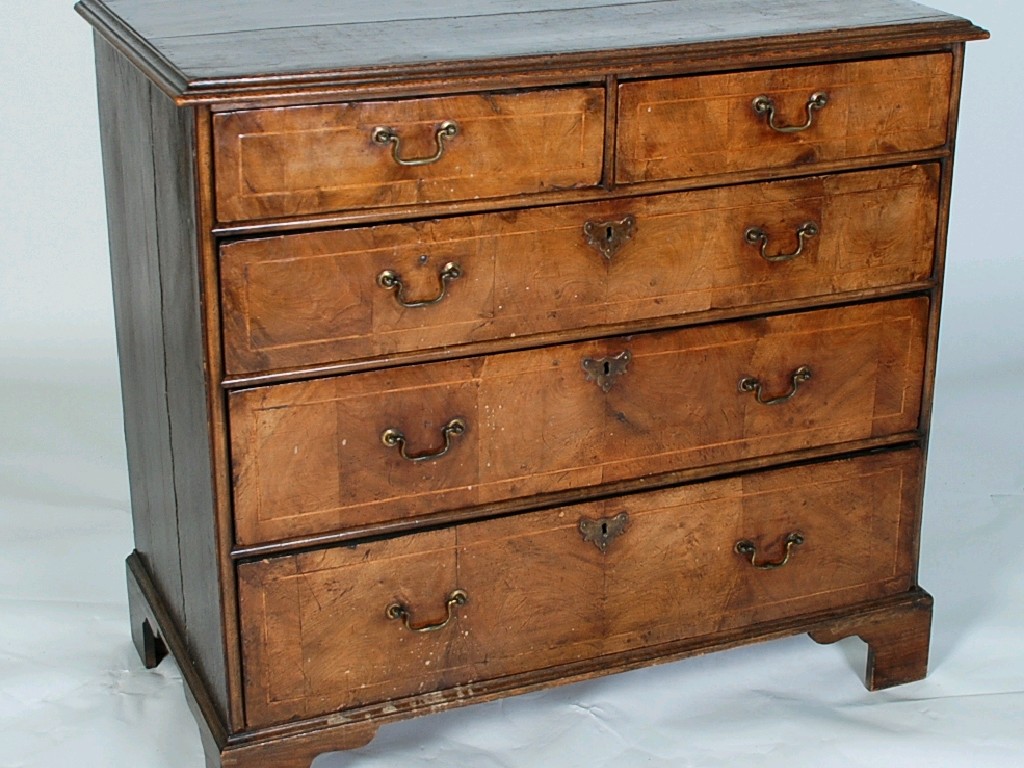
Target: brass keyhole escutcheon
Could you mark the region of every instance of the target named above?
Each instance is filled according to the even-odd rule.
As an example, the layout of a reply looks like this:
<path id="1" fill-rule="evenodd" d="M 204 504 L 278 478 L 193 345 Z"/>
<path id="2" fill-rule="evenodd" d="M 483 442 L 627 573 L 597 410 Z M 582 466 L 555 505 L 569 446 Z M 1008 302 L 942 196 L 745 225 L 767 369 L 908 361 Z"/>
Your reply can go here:
<path id="1" fill-rule="evenodd" d="M 617 253 L 632 239 L 636 229 L 636 221 L 634 216 L 630 215 L 618 221 L 587 221 L 584 225 L 583 230 L 587 243 L 601 254 L 606 260 L 610 260 Z"/>
<path id="2" fill-rule="evenodd" d="M 594 381 L 605 393 L 610 390 L 615 378 L 625 375 L 631 358 L 631 353 L 627 350 L 613 357 L 600 359 L 586 358 L 581 361 L 581 365 L 586 374 L 587 381 Z"/>
<path id="3" fill-rule="evenodd" d="M 613 517 L 596 520 L 588 518 L 582 518 L 579 523 L 579 528 L 584 541 L 594 544 L 602 553 L 606 552 L 608 547 L 616 538 L 625 533 L 629 523 L 628 513 L 623 512 Z"/>

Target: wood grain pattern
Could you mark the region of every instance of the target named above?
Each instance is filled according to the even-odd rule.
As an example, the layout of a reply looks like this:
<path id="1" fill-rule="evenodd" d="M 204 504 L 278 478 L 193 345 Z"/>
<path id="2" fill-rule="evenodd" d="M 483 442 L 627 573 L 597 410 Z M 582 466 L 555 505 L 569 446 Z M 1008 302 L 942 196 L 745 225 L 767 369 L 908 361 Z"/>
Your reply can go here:
<path id="1" fill-rule="evenodd" d="M 95 40 L 100 122 L 105 128 L 102 144 L 113 290 L 135 547 L 149 568 L 169 610 L 177 622 L 184 624 L 184 600 L 182 591 L 169 417 L 167 406 L 157 224 L 155 212 L 155 176 L 150 139 L 151 121 L 149 84 L 132 70 L 131 65 L 100 39 Z"/>
<path id="2" fill-rule="evenodd" d="M 367 544 L 307 553 L 238 567 L 248 676 L 247 713 L 251 725 L 263 725 L 431 691 L 470 686 L 473 682 L 702 635 L 894 594 L 910 588 L 913 519 L 920 480 L 920 452 L 912 451 L 760 474 L 480 523 Z M 418 635 L 386 617 L 385 608 L 395 600 L 441 618 L 445 597 L 457 587 L 470 595 L 448 628 Z M 758 571 L 732 549 L 737 541 L 750 538 L 773 553 L 789 531 L 803 532 L 805 541 L 786 566 L 773 571 Z M 624 512 L 629 516 L 628 529 L 603 552 L 581 538 L 580 518 L 599 519 Z"/>
<path id="3" fill-rule="evenodd" d="M 217 570 L 218 555 L 213 508 L 215 496 L 209 472 L 211 430 L 206 399 L 207 385 L 200 313 L 200 283 L 195 226 L 195 188 L 190 156 L 194 144 L 192 111 L 179 109 L 117 52 L 97 37 L 96 54 L 113 281 L 135 543 L 184 638 L 193 664 L 207 685 L 221 719 L 226 717 L 228 693 L 219 581 L 209 578 Z"/>
<path id="4" fill-rule="evenodd" d="M 364 723 L 342 724 L 335 722 L 332 727 L 309 730 L 303 733 L 284 736 L 276 735 L 229 746 L 219 755 L 212 751 L 207 753 L 208 768 L 289 768 L 310 768 L 317 756 L 330 752 L 357 749 L 371 742 L 378 730 L 375 725 Z"/>
<path id="5" fill-rule="evenodd" d="M 487 72 L 525 76 L 532 72 L 577 69 L 577 81 L 604 69 L 635 70 L 666 62 L 681 66 L 698 56 L 706 67 L 722 59 L 757 61 L 771 55 L 831 56 L 843 51 L 891 51 L 899 47 L 939 46 L 955 40 L 982 39 L 988 35 L 965 20 L 903 0 L 863 0 L 852 6 L 843 0 L 783 0 L 766 9 L 759 4 L 713 0 L 644 0 L 640 2 L 571 2 L 489 3 L 418 2 L 381 4 L 381 10 L 369 10 L 367 4 L 318 0 L 188 1 L 183 5 L 133 0 L 81 0 L 76 8 L 174 97 L 194 100 L 247 97 L 310 87 L 320 89 L 371 82 L 400 83 L 416 77 L 449 80 L 455 76 Z"/>
<path id="6" fill-rule="evenodd" d="M 563 15 L 573 20 L 555 34 L 566 36 L 597 15 L 624 21 L 632 17 L 612 15 L 625 13 L 655 21 L 671 16 L 676 19 L 685 14 L 687 25 L 675 35 L 710 34 L 723 24 L 747 18 L 747 23 L 773 27 L 774 34 L 798 32 L 801 27 L 817 28 L 820 16 L 838 4 L 820 0 L 815 3 L 787 0 L 757 13 L 747 4 L 690 0 L 684 10 L 681 2 L 643 0 L 478 0 L 471 4 L 449 0 L 408 0 L 404 2 L 369 5 L 356 0 L 177 0 L 172 4 L 159 0 L 103 0 L 111 10 L 132 21 L 141 35 L 157 40 L 197 36 L 221 36 L 244 32 L 285 29 L 299 36 L 302 28 L 405 22 L 421 23 L 446 22 L 453 27 L 457 21 L 513 24 L 521 30 L 538 23 L 549 24 Z M 843 7 L 842 27 L 849 27 L 872 23 L 886 24 L 951 18 L 948 14 L 903 0 L 868 0 L 853 8 Z M 378 50 L 359 50 L 365 56 L 388 56 L 389 63 L 406 53 L 397 39 L 376 39 Z M 450 28 L 448 42 L 455 49 L 453 35 L 469 35 L 468 30 Z M 508 41 L 486 39 L 475 44 L 501 46 Z M 669 40 L 669 32 L 663 29 L 659 32 Z M 531 42 L 538 47 L 536 33 Z"/>
<path id="7" fill-rule="evenodd" d="M 347 710 L 345 716 L 331 714 L 228 735 L 218 723 L 203 682 L 189 665 L 184 665 L 185 695 L 199 725 L 208 768 L 263 768 L 268 759 L 285 768 L 303 768 L 315 755 L 336 750 L 356 749 L 369 741 L 379 725 L 454 708 L 530 692 L 717 651 L 808 633 L 815 635 L 855 634 L 859 630 L 893 623 L 898 628 L 908 613 L 931 610 L 933 598 L 917 586 L 909 590 L 879 599 L 766 622 L 656 646 L 635 647 L 602 657 L 599 664 L 592 659 L 474 683 L 470 697 L 463 688 L 436 691 Z M 175 627 L 136 554 L 129 558 L 129 579 L 142 575 L 137 582 L 144 599 L 146 616 L 157 616 L 169 629 L 164 635 L 175 658 L 187 658 L 183 642 L 176 635 Z"/>
<path id="8" fill-rule="evenodd" d="M 215 116 L 217 195 L 217 211 L 220 222 L 283 217 L 345 209 L 371 208 L 452 200 L 495 197 L 597 185 L 602 177 L 604 132 L 604 91 L 592 87 L 531 92 L 457 96 L 387 102 L 367 102 L 235 112 Z M 444 155 L 435 163 L 415 168 L 397 165 L 389 147 L 372 141 L 376 127 L 390 127 L 402 137 L 402 158 L 433 157 L 438 127 L 447 120 L 458 124 L 458 134 L 445 142 Z"/>
<path id="9" fill-rule="evenodd" d="M 219 556 L 217 573 L 221 594 L 224 633 L 223 654 L 227 672 L 228 716 L 229 729 L 238 730 L 243 722 L 241 654 L 238 624 L 235 570 L 230 555 L 234 526 L 233 520 L 227 406 L 222 390 L 214 384 L 224 379 L 219 294 L 215 287 L 219 284 L 217 240 L 210 232 L 215 218 L 214 208 L 213 147 L 212 122 L 208 107 L 200 105 L 193 109 L 195 146 L 191 153 L 194 166 L 196 191 L 195 237 L 198 243 L 201 294 L 200 301 L 207 386 L 205 391 L 211 436 L 209 451 L 209 465 L 205 468 L 209 474 L 215 501 L 211 513 L 214 530 L 210 538 L 217 541 Z"/>
<path id="10" fill-rule="evenodd" d="M 952 59 L 948 53 L 932 55 L 716 75 L 709 75 L 625 83 L 619 88 L 620 110 L 616 181 L 620 183 L 696 177 L 712 173 L 792 166 L 801 168 L 818 162 L 940 147 L 946 142 Z M 814 114 L 813 126 L 799 133 L 778 133 L 768 128 L 765 117 L 753 112 L 753 99 L 763 95 L 772 98 L 779 110 L 778 123 L 798 126 L 806 120 L 806 104 L 812 93 L 826 92 L 829 103 Z"/>
<path id="11" fill-rule="evenodd" d="M 230 393 L 237 542 L 252 544 L 397 519 L 420 517 L 445 510 L 672 471 L 913 430 L 917 428 L 928 300 L 909 299 L 636 336 L 241 391 Z M 441 430 L 455 416 L 467 422 L 466 434 L 453 438 L 450 454 L 438 461 L 412 464 L 381 443 L 382 432 L 394 428 L 405 433 L 412 453 L 436 451 L 442 445 Z M 740 378 L 759 376 L 772 396 L 787 392 L 794 368 L 809 364 L 815 377 L 783 406 L 759 406 L 751 394 L 737 391 Z M 628 372 L 615 380 L 607 393 L 585 375 L 581 361 L 617 355 L 629 350 Z"/>
<path id="12" fill-rule="evenodd" d="M 840 619 L 808 633 L 816 642 L 829 644 L 855 635 L 868 644 L 865 685 L 872 692 L 923 679 L 927 673 L 933 604 L 930 598 L 915 602 L 892 614 L 862 619 Z M 913 562 L 918 561 L 915 551 L 911 556 Z"/>
<path id="13" fill-rule="evenodd" d="M 581 206 L 559 207 L 231 242 L 221 247 L 221 278 L 227 373 L 245 374 L 464 345 L 472 342 L 604 326 L 739 307 L 757 308 L 758 304 L 913 283 L 931 276 L 935 237 L 938 166 L 928 165 L 718 189 Z M 399 273 L 413 299 L 439 295 L 439 275 L 449 261 L 459 264 L 463 275 L 449 285 L 447 298 L 436 306 L 405 310 L 376 280 L 384 269 Z M 583 222 L 621 221 L 627 215 L 637 220 L 633 239 L 609 261 L 586 243 Z M 797 231 L 808 220 L 818 224 L 820 235 L 808 241 L 805 255 L 789 263 L 768 263 L 742 236 L 755 225 L 769 233 L 769 254 L 794 251 Z"/>

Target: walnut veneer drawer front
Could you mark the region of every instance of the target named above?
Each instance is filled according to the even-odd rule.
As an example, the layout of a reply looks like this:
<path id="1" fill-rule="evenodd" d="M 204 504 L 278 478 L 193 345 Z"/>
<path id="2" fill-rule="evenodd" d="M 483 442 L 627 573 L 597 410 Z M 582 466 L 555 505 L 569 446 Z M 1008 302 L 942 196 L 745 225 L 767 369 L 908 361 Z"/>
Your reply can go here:
<path id="1" fill-rule="evenodd" d="M 247 676 L 246 709 L 250 725 L 262 725 L 526 672 L 733 629 L 738 626 L 894 594 L 911 585 L 915 545 L 914 508 L 920 489 L 920 455 L 915 450 L 753 475 L 428 532 L 400 538 L 240 565 L 240 597 Z M 432 632 L 411 631 L 445 623 Z M 602 523 L 612 531 L 602 538 Z"/>
<path id="2" fill-rule="evenodd" d="M 921 298 L 834 309 L 389 370 L 236 392 L 230 395 L 235 486 L 236 535 L 240 543 L 251 544 L 397 519 L 419 517 L 443 510 L 694 467 L 910 431 L 918 426 L 929 301 Z"/>
<path id="3" fill-rule="evenodd" d="M 320 364 L 497 339 L 626 322 L 911 283 L 931 276 L 937 211 L 938 165 L 927 165 L 749 185 L 655 197 L 248 240 L 226 244 L 220 249 L 227 372 L 234 374 Z"/>
<path id="4" fill-rule="evenodd" d="M 214 117 L 218 220 L 225 222 L 285 217 L 334 211 L 505 196 L 595 185 L 601 180 L 604 148 L 604 92 L 598 88 L 578 88 L 519 93 L 498 93 L 390 101 L 363 102 L 242 111 Z"/>
<path id="5" fill-rule="evenodd" d="M 946 53 L 922 56 L 624 83 L 619 90 L 619 123 L 616 180 L 621 183 L 681 178 L 787 167 L 936 148 L 946 144 L 951 86 L 952 57 Z"/>

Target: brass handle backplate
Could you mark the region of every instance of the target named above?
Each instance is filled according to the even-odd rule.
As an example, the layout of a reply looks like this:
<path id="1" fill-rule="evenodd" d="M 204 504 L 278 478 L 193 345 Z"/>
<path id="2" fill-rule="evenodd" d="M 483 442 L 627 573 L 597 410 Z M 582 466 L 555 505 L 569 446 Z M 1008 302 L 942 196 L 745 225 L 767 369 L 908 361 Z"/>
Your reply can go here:
<path id="1" fill-rule="evenodd" d="M 629 522 L 628 513 L 623 512 L 613 517 L 595 520 L 588 518 L 582 518 L 579 522 L 579 529 L 585 542 L 593 543 L 603 554 L 606 550 L 610 543 L 625 532 Z"/>
<path id="2" fill-rule="evenodd" d="M 583 230 L 587 243 L 601 254 L 608 261 L 632 239 L 636 229 L 636 218 L 630 215 L 618 221 L 587 221 L 584 225 Z"/>
<path id="3" fill-rule="evenodd" d="M 405 167 L 414 167 L 430 165 L 437 162 L 442 158 L 445 148 L 445 141 L 455 137 L 459 130 L 457 124 L 452 121 L 444 121 L 438 128 L 435 136 L 437 147 L 435 154 L 429 157 L 413 158 L 406 159 L 401 157 L 401 139 L 396 130 L 389 127 L 375 127 L 372 133 L 372 139 L 375 143 L 383 145 L 391 144 L 392 156 L 397 165 Z"/>
<path id="4" fill-rule="evenodd" d="M 404 294 L 405 287 L 400 274 L 392 270 L 385 270 L 378 275 L 377 282 L 382 288 L 395 291 L 396 302 L 402 307 L 407 309 L 428 307 L 439 303 L 446 298 L 449 283 L 460 278 L 463 274 L 461 266 L 454 262 L 447 262 L 438 275 L 440 287 L 438 295 L 431 299 L 408 301 Z"/>
<path id="5" fill-rule="evenodd" d="M 755 113 L 760 116 L 765 116 L 768 127 L 772 130 L 779 133 L 796 133 L 806 130 L 812 126 L 814 119 L 814 112 L 823 109 L 829 102 L 828 94 L 821 92 L 815 92 L 806 103 L 807 118 L 805 123 L 801 125 L 778 125 L 775 121 L 776 109 L 774 101 L 768 96 L 762 95 L 755 98 L 752 105 Z"/>
<path id="6" fill-rule="evenodd" d="M 754 377 L 746 375 L 739 380 L 739 391 L 744 392 L 755 392 L 756 399 L 759 404 L 768 406 L 781 404 L 787 402 L 795 396 L 800 385 L 808 381 L 813 377 L 810 367 L 806 365 L 802 365 L 795 370 L 791 377 L 792 386 L 788 393 L 774 398 L 764 398 L 762 381 Z"/>
<path id="7" fill-rule="evenodd" d="M 446 618 L 438 623 L 412 626 L 412 612 L 409 607 L 399 602 L 391 603 L 386 610 L 387 619 L 394 620 L 401 619 L 404 625 L 408 630 L 419 633 L 424 633 L 438 631 L 448 626 L 455 616 L 454 607 L 464 605 L 468 602 L 468 594 L 460 589 L 456 589 L 449 596 L 446 602 Z"/>
<path id="8" fill-rule="evenodd" d="M 745 539 L 737 542 L 734 548 L 737 553 L 746 558 L 751 565 L 760 570 L 771 570 L 783 567 L 789 562 L 795 547 L 804 544 L 805 538 L 800 532 L 792 532 L 787 535 L 784 540 L 785 549 L 784 556 L 781 560 L 773 562 L 757 562 L 757 546 L 753 541 Z"/>
<path id="9" fill-rule="evenodd" d="M 401 456 L 404 460 L 416 463 L 437 460 L 448 454 L 452 445 L 452 437 L 463 435 L 467 427 L 465 421 L 460 418 L 452 418 L 442 430 L 444 445 L 439 451 L 410 455 L 406 450 L 406 437 L 399 429 L 391 428 L 384 431 L 381 437 L 383 444 L 388 447 L 397 447 Z"/>
<path id="10" fill-rule="evenodd" d="M 772 263 L 789 261 L 801 256 L 804 252 L 807 240 L 818 235 L 820 230 L 815 222 L 811 221 L 803 224 L 796 230 L 797 240 L 797 249 L 790 253 L 784 253 L 769 255 L 767 251 L 769 236 L 764 229 L 757 227 L 748 228 L 744 234 L 745 241 L 752 246 L 760 246 L 760 252 L 763 259 Z"/>

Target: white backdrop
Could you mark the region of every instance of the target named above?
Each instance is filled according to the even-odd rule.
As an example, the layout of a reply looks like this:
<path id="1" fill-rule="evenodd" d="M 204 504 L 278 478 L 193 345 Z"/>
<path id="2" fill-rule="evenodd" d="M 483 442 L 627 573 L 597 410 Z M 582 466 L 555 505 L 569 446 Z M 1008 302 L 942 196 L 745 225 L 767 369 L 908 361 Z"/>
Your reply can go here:
<path id="1" fill-rule="evenodd" d="M 884 693 L 868 694 L 859 683 L 865 650 L 858 640 L 821 648 L 803 636 L 384 727 L 370 747 L 346 755 L 321 757 L 316 767 L 376 768 L 393 765 L 524 768 L 729 766 L 757 761 L 759 766 L 1020 766 L 1024 760 L 1024 567 L 1020 549 L 1024 538 L 1024 287 L 1021 137 L 1024 11 L 1017 0 L 937 0 L 937 4 L 992 30 L 993 40 L 969 46 L 950 233 L 948 279 L 926 502 L 920 583 L 937 597 L 930 678 Z M 0 768 L 79 766 L 170 768 L 203 765 L 198 737 L 173 662 L 145 672 L 130 646 L 122 563 L 132 544 L 111 302 L 90 31 L 65 0 L 5 1 L 0 38 L 0 597 Z"/>

